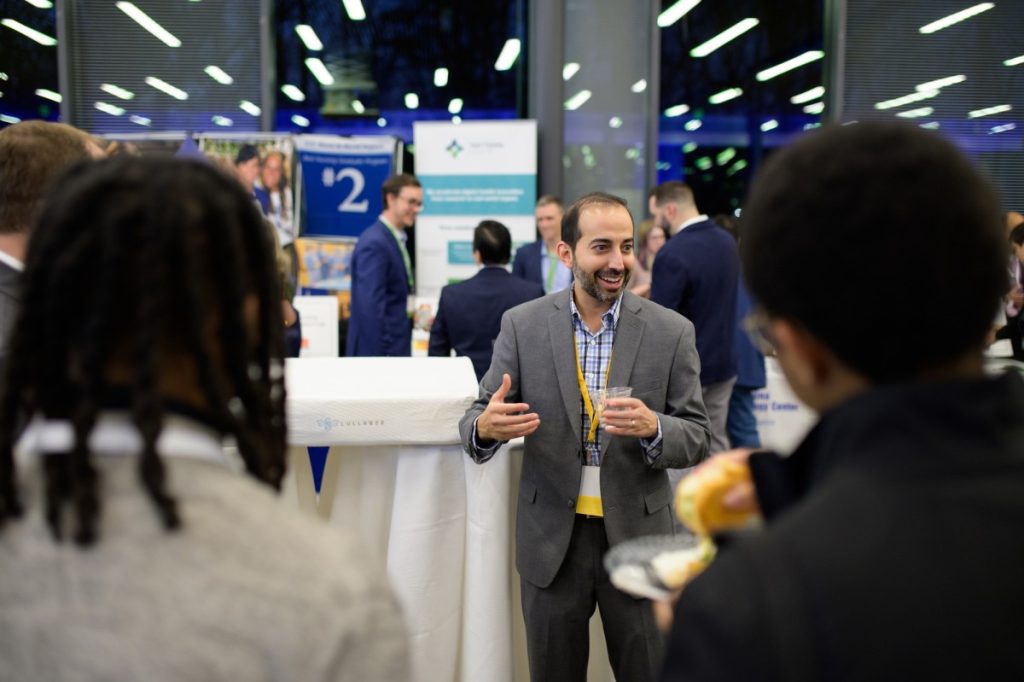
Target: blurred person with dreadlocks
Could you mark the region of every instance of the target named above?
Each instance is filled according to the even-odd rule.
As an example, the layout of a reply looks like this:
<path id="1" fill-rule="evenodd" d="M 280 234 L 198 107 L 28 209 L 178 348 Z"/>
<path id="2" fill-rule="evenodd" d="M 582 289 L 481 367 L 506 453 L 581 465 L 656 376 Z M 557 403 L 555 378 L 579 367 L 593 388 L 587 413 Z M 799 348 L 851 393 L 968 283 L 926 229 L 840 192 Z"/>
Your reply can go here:
<path id="1" fill-rule="evenodd" d="M 407 677 L 407 646 L 396 604 L 381 570 L 349 536 L 284 508 L 275 496 L 286 467 L 281 305 L 270 239 L 252 202 L 235 181 L 207 165 L 179 160 L 121 158 L 71 170 L 48 199 L 27 254 L 22 312 L 12 337 L 0 413 L 0 678 L 21 680 L 394 680 Z M 227 438 L 236 445 L 241 464 L 235 467 L 221 446 Z M 15 448 L 16 424 L 29 424 Z"/>
<path id="2" fill-rule="evenodd" d="M 87 158 L 103 156 L 103 152 L 88 134 L 65 124 L 37 121 L 25 121 L 0 129 L 0 363 L 6 354 L 7 339 L 20 308 L 21 296 L 21 278 L 32 225 L 41 208 L 43 196 L 56 177 L 72 165 Z"/>

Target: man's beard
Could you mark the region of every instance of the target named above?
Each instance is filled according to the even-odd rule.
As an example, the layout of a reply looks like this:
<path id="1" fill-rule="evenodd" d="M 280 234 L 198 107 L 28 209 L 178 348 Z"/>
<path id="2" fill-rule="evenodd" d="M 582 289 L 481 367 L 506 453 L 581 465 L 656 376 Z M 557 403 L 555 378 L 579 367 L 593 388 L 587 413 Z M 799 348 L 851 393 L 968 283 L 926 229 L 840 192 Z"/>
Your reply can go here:
<path id="1" fill-rule="evenodd" d="M 631 269 L 605 269 L 594 272 L 589 272 L 582 269 L 574 259 L 572 270 L 575 280 L 579 282 L 582 289 L 593 298 L 604 303 L 611 303 L 615 301 L 628 285 L 631 275 Z M 621 274 L 623 275 L 623 280 L 618 292 L 614 293 L 603 290 L 597 282 L 599 276 L 615 278 Z"/>

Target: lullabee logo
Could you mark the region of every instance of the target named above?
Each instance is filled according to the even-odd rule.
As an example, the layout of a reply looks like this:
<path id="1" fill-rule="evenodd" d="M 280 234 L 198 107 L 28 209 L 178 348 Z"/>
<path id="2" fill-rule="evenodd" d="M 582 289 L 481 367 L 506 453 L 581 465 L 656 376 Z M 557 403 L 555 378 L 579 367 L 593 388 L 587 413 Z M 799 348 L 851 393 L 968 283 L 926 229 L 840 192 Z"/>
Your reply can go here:
<path id="1" fill-rule="evenodd" d="M 457 159 L 464 149 L 460 144 L 457 139 L 453 139 L 450 144 L 446 147 L 446 151 L 451 155 L 453 159 Z"/>

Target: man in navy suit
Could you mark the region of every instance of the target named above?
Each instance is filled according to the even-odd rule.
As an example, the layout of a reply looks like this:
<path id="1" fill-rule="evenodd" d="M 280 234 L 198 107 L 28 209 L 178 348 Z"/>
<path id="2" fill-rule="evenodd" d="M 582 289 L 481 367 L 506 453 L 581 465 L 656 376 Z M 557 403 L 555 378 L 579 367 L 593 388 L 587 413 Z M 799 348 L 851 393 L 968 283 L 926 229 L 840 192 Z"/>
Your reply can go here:
<path id="1" fill-rule="evenodd" d="M 401 174 L 390 177 L 382 186 L 383 211 L 378 220 L 361 234 L 351 259 L 351 304 L 346 349 L 347 356 L 409 356 L 411 352 L 411 324 L 408 301 L 413 288 L 413 272 L 407 248 L 405 230 L 412 227 L 423 205 L 423 190 L 418 180 L 413 175 Z"/>
<path id="2" fill-rule="evenodd" d="M 442 288 L 437 314 L 430 332 L 429 356 L 448 356 L 453 348 L 458 355 L 469 356 L 479 381 L 490 366 L 494 339 L 498 336 L 502 315 L 510 308 L 544 295 L 544 289 L 536 282 L 529 282 L 509 274 L 506 268 L 511 252 L 511 236 L 506 226 L 499 222 L 484 220 L 474 229 L 473 254 L 477 263 L 483 266 L 479 272 L 468 280 Z"/>
<path id="3" fill-rule="evenodd" d="M 739 258 L 735 240 L 724 230 L 699 212 L 691 189 L 679 181 L 670 181 L 657 186 L 654 197 L 655 222 L 663 226 L 672 236 L 657 254 L 652 271 L 651 300 L 680 313 L 694 324 L 701 367 L 700 378 L 704 403 L 711 423 L 711 453 L 728 449 L 726 422 L 730 397 L 737 374 L 737 362 L 734 344 Z"/>
<path id="4" fill-rule="evenodd" d="M 536 225 L 541 238 L 518 249 L 513 263 L 512 274 L 525 280 L 543 285 L 545 293 L 551 293 L 568 288 L 572 282 L 572 272 L 559 259 L 557 253 L 557 245 L 560 239 L 561 225 L 564 209 L 560 199 L 552 195 L 544 195 L 538 200 L 535 210 Z"/>

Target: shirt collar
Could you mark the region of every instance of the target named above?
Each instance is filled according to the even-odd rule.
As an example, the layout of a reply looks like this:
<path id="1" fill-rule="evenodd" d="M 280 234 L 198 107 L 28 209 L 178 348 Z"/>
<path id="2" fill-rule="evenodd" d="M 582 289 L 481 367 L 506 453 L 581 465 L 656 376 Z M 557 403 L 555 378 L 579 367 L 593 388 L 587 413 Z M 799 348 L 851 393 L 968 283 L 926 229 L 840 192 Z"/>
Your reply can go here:
<path id="1" fill-rule="evenodd" d="M 404 231 L 391 224 L 384 216 L 382 213 L 379 217 L 379 219 L 389 230 L 395 237 L 397 239 L 403 242 L 406 240 L 406 235 Z"/>
<path id="2" fill-rule="evenodd" d="M 19 272 L 23 272 L 25 267 L 24 263 L 16 258 L 0 249 L 0 262 L 1 262 L 7 265 L 11 268 Z"/>
<path id="3" fill-rule="evenodd" d="M 709 219 L 706 214 L 702 214 L 683 222 L 672 234 L 677 234 L 687 227 L 694 224 L 701 222 L 707 221 Z"/>
<path id="4" fill-rule="evenodd" d="M 622 294 L 620 294 L 612 305 L 611 308 L 602 315 L 602 319 L 604 323 L 604 330 L 613 330 L 617 328 L 622 298 Z M 574 289 L 570 288 L 569 293 L 570 309 L 573 320 L 578 321 L 582 324 L 582 319 L 575 304 L 574 297 Z"/>

